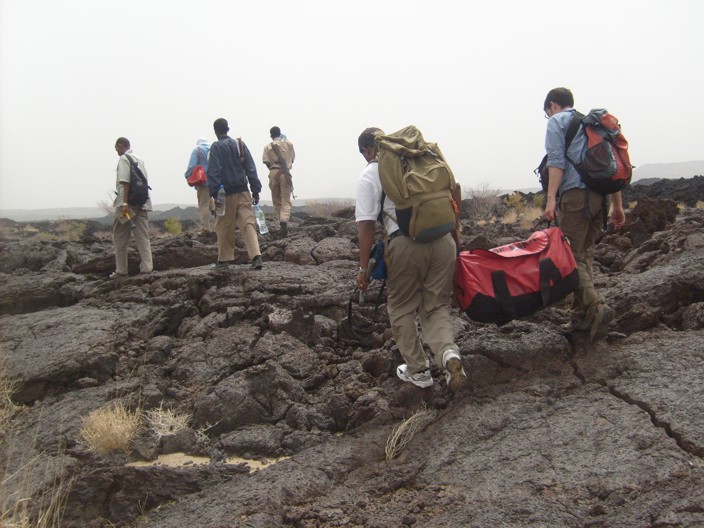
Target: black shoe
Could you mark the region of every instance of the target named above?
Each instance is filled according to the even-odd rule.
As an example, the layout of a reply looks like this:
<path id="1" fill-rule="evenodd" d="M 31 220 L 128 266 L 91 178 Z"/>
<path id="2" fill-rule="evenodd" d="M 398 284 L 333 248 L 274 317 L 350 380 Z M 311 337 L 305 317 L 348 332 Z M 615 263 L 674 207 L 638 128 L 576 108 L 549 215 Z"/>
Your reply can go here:
<path id="1" fill-rule="evenodd" d="M 257 255 L 252 259 L 251 263 L 251 267 L 254 269 L 261 269 L 263 266 L 262 258 L 261 255 Z"/>
<path id="2" fill-rule="evenodd" d="M 214 268 L 219 269 L 227 268 L 228 267 L 230 263 L 227 261 L 218 261 L 214 266 Z"/>
<path id="3" fill-rule="evenodd" d="M 601 304 L 597 309 L 592 322 L 590 330 L 590 340 L 593 342 L 597 340 L 607 337 L 609 324 L 615 319 L 615 311 L 606 304 Z"/>
<path id="4" fill-rule="evenodd" d="M 280 235 L 283 237 L 287 237 L 288 233 L 288 229 L 287 222 L 280 222 Z"/>
<path id="5" fill-rule="evenodd" d="M 591 324 L 584 320 L 579 321 L 574 320 L 560 326 L 561 333 L 566 334 L 571 334 L 577 332 L 585 332 L 590 330 Z"/>

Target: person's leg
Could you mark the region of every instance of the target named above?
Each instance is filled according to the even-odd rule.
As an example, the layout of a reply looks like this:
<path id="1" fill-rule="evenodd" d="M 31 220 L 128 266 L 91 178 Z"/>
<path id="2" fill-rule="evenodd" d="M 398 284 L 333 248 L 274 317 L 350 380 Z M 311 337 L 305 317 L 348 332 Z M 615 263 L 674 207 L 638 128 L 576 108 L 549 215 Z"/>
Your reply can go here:
<path id="1" fill-rule="evenodd" d="M 281 205 L 280 222 L 287 222 L 290 218 L 292 206 L 291 199 L 291 191 L 292 193 L 291 185 L 287 176 L 284 173 L 281 178 L 279 188 Z"/>
<path id="2" fill-rule="evenodd" d="M 573 314 L 573 320 L 579 324 L 584 323 L 589 302 L 595 294 L 591 271 L 591 267 L 588 263 L 587 248 L 591 229 L 587 211 L 585 211 L 587 191 L 583 189 L 571 189 L 563 194 L 560 200 L 558 217 L 559 221 L 559 226 L 569 241 L 578 269 L 578 285 L 574 293 Z"/>
<path id="3" fill-rule="evenodd" d="M 116 268 L 115 273 L 119 275 L 127 275 L 128 271 L 128 244 L 131 234 L 131 228 L 128 223 L 121 224 L 116 218 L 113 227 L 113 239 L 115 254 Z"/>
<path id="4" fill-rule="evenodd" d="M 153 269 L 153 265 L 151 247 L 149 235 L 148 212 L 140 209 L 134 219 L 135 226 L 132 230 L 135 240 L 137 249 L 140 256 L 140 273 L 150 273 Z"/>
<path id="5" fill-rule="evenodd" d="M 215 230 L 217 235 L 218 253 L 218 262 L 234 262 L 235 236 L 236 218 L 238 193 L 227 195 L 225 203 L 225 215 L 216 217 Z"/>
<path id="6" fill-rule="evenodd" d="M 604 303 L 603 296 L 598 292 L 594 286 L 594 273 L 593 266 L 595 250 L 595 242 L 603 225 L 604 213 L 604 207 L 608 208 L 609 201 L 604 199 L 601 194 L 594 192 L 589 192 L 588 199 L 588 214 L 584 244 L 585 266 L 585 271 L 588 276 L 591 288 L 583 293 L 583 303 L 588 313 L 594 306 Z"/>
<path id="7" fill-rule="evenodd" d="M 429 363 L 419 339 L 416 324 L 416 314 L 422 299 L 422 283 L 423 271 L 421 267 L 424 257 L 415 251 L 417 245 L 409 237 L 399 236 L 390 241 L 386 250 L 388 269 L 388 294 L 387 307 L 394 339 L 407 366 L 406 372 L 410 375 L 427 370 Z"/>
<path id="8" fill-rule="evenodd" d="M 240 229 L 248 255 L 250 261 L 255 257 L 261 255 L 257 233 L 256 222 L 252 208 L 252 198 L 250 192 L 243 192 L 232 196 L 237 196 L 236 203 L 236 226 Z"/>
<path id="9" fill-rule="evenodd" d="M 280 183 L 279 185 L 280 178 L 279 176 L 281 171 L 278 169 L 272 169 L 269 173 L 269 187 L 271 192 L 274 211 L 274 217 L 276 220 L 280 220 L 281 207 L 282 203 L 281 200 Z"/>
<path id="10" fill-rule="evenodd" d="M 423 337 L 433 353 L 436 363 L 440 368 L 444 368 L 443 357 L 445 351 L 450 350 L 458 352 L 458 348 L 454 341 L 454 333 L 451 320 L 450 307 L 456 260 L 456 247 L 453 238 L 448 235 L 438 240 L 423 244 L 416 244 L 417 248 L 426 253 L 427 266 L 422 289 L 422 299 L 419 314 Z"/>
<path id="11" fill-rule="evenodd" d="M 210 194 L 207 186 L 196 186 L 199 212 L 200 226 L 201 230 L 212 231 L 211 218 L 212 216 L 210 210 Z"/>

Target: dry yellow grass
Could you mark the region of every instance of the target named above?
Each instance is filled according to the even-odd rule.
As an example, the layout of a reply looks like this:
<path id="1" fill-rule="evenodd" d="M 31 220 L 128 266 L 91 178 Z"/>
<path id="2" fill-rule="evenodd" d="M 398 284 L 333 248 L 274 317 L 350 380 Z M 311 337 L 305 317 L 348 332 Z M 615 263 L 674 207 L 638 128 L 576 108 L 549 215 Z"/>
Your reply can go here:
<path id="1" fill-rule="evenodd" d="M 387 461 L 394 459 L 402 452 L 415 435 L 423 430 L 428 424 L 432 422 L 436 415 L 436 411 L 425 408 L 421 408 L 405 420 L 396 425 L 388 439 L 385 451 Z"/>
<path id="2" fill-rule="evenodd" d="M 525 229 L 532 228 L 537 220 L 542 217 L 544 211 L 542 208 L 535 206 L 531 207 L 526 207 L 521 217 L 521 227 Z"/>
<path id="3" fill-rule="evenodd" d="M 54 485 L 38 497 L 30 497 L 27 491 L 28 485 L 25 480 L 32 471 L 32 467 L 45 459 L 37 457 L 21 467 L 15 474 L 4 476 L 0 484 L 0 527 L 7 528 L 57 528 L 61 526 L 64 511 L 71 483 L 64 481 L 63 476 L 55 473 L 59 470 L 55 467 L 46 467 L 45 472 L 53 477 Z M 10 480 L 19 480 L 19 485 L 12 487 Z"/>
<path id="4" fill-rule="evenodd" d="M 507 225 L 515 223 L 518 219 L 519 215 L 518 211 L 515 209 L 510 209 L 501 219 L 501 223 Z"/>
<path id="5" fill-rule="evenodd" d="M 704 201 L 697 201 L 696 205 L 694 206 L 698 209 L 704 209 Z"/>
<path id="6" fill-rule="evenodd" d="M 0 431 L 4 431 L 8 425 L 9 421 L 18 408 L 12 401 L 11 398 L 19 387 L 19 383 L 15 380 L 9 379 L 6 372 L 4 361 L 0 357 Z"/>
<path id="7" fill-rule="evenodd" d="M 94 411 L 84 418 L 82 428 L 79 434 L 81 439 L 90 449 L 102 454 L 118 451 L 129 452 L 131 444 L 141 426 L 141 413 L 139 409 L 133 412 L 129 411 L 121 402 L 111 406 Z"/>
<path id="8" fill-rule="evenodd" d="M 327 217 L 341 210 L 354 206 L 356 200 L 352 199 L 328 199 L 326 200 L 310 200 L 306 201 L 306 207 L 311 215 Z"/>

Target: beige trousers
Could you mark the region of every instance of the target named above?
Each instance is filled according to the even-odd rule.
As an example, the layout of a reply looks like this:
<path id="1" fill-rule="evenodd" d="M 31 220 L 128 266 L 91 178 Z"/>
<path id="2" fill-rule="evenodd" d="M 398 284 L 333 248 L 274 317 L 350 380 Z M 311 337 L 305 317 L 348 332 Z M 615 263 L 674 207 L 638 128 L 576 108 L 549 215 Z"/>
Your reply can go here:
<path id="1" fill-rule="evenodd" d="M 271 191 L 275 218 L 283 222 L 287 222 L 290 217 L 292 204 L 291 203 L 291 186 L 285 173 L 278 169 L 271 169 L 269 173 L 269 187 Z"/>
<path id="2" fill-rule="evenodd" d="M 388 268 L 388 297 L 387 306 L 394 338 L 411 374 L 425 370 L 428 366 L 428 360 L 422 346 L 416 324 L 416 317 L 418 317 L 423 337 L 433 354 L 436 364 L 442 368 L 442 357 L 445 350 L 451 349 L 457 352 L 459 348 L 455 345 L 450 313 L 451 297 L 453 288 L 456 259 L 456 246 L 453 238 L 449 234 L 437 240 L 427 243 L 414 242 L 409 237 L 399 236 L 390 240 L 386 253 Z"/>
<path id="3" fill-rule="evenodd" d="M 133 220 L 135 227 L 132 229 L 128 223 L 121 224 L 116 218 L 113 227 L 113 240 L 115 252 L 116 268 L 116 273 L 121 274 L 128 274 L 128 244 L 131 236 L 134 235 L 136 245 L 140 258 L 140 273 L 147 273 L 153 271 L 153 264 L 149 234 L 148 213 L 144 210 L 140 208 Z"/>
<path id="4" fill-rule="evenodd" d="M 196 187 L 199 212 L 200 226 L 202 230 L 212 231 L 213 227 L 212 215 L 210 211 L 210 194 L 207 185 Z"/>
<path id="5" fill-rule="evenodd" d="M 250 260 L 256 256 L 261 254 L 258 240 L 254 214 L 252 208 L 252 198 L 250 192 L 227 194 L 224 216 L 216 216 L 215 227 L 218 246 L 218 262 L 230 262 L 234 261 L 235 237 L 235 229 L 239 228 Z"/>
<path id="6" fill-rule="evenodd" d="M 588 310 L 594 310 L 596 306 L 604 302 L 603 298 L 594 287 L 593 270 L 593 264 L 596 238 L 603 224 L 605 210 L 608 212 L 609 202 L 608 196 L 605 202 L 601 194 L 585 189 L 570 189 L 563 194 L 560 199 L 558 215 L 559 226 L 568 239 L 577 264 L 579 279 L 578 286 L 574 293 L 573 318 L 580 320 L 586 318 Z"/>

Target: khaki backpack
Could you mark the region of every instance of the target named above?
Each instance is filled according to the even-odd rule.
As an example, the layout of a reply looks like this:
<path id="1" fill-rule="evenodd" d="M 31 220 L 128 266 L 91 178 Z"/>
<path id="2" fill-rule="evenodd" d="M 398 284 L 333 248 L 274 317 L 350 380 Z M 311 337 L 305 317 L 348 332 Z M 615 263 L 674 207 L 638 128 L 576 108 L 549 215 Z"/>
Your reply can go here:
<path id="1" fill-rule="evenodd" d="M 384 193 L 396 204 L 396 221 L 403 234 L 419 242 L 431 242 L 455 230 L 457 218 L 457 204 L 453 204 L 453 192 L 457 192 L 458 187 L 453 174 L 437 145 L 424 140 L 420 131 L 414 126 L 409 126 L 391 134 L 377 136 L 379 174 Z"/>

